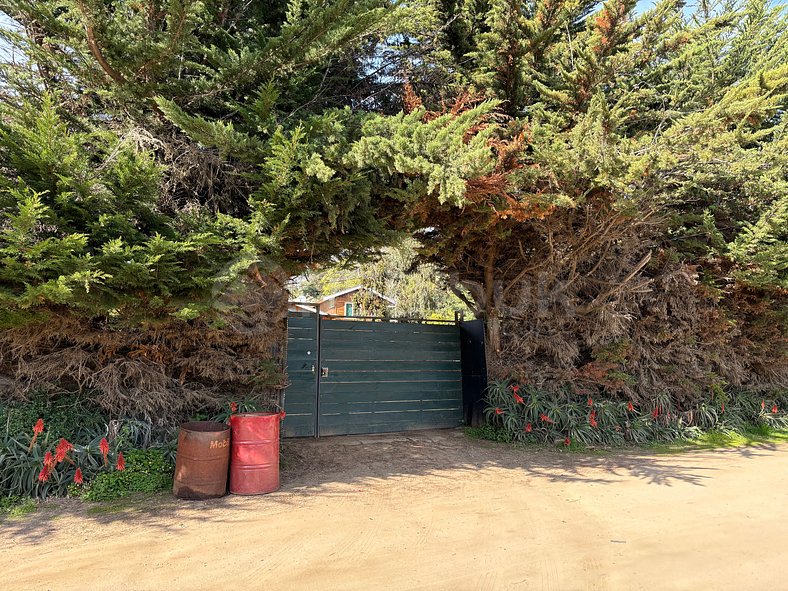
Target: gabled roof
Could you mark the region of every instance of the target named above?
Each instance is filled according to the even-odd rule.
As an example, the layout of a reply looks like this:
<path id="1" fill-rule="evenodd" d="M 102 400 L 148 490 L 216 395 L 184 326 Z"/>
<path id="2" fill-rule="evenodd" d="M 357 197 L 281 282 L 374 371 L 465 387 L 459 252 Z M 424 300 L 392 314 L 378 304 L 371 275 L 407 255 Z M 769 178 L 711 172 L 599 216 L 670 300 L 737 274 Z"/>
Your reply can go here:
<path id="1" fill-rule="evenodd" d="M 342 290 L 324 297 L 320 301 L 321 303 L 356 291 L 365 290 L 370 292 L 391 304 L 391 305 L 395 305 L 396 301 L 389 297 L 371 288 L 362 285 L 358 285 L 353 287 Z"/>
<path id="2" fill-rule="evenodd" d="M 304 311 L 312 313 L 316 312 L 315 311 L 315 306 L 302 303 L 297 302 L 299 301 L 294 301 L 290 303 L 291 311 Z M 323 311 L 319 311 L 321 315 L 327 315 L 327 313 Z M 292 309 L 295 308 L 295 310 Z"/>

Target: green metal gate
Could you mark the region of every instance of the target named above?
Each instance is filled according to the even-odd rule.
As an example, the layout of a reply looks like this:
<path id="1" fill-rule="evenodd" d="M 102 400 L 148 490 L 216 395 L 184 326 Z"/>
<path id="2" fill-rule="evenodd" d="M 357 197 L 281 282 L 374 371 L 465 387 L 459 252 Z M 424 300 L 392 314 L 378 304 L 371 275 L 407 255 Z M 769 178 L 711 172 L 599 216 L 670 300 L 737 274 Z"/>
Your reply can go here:
<path id="1" fill-rule="evenodd" d="M 314 314 L 291 314 L 289 318 L 288 345 L 288 368 L 290 383 L 285 395 L 286 416 L 283 427 L 285 436 L 309 436 L 389 432 L 459 426 L 462 421 L 462 382 L 459 326 L 453 322 L 392 322 L 379 319 L 344 319 L 333 317 L 316 318 Z"/>

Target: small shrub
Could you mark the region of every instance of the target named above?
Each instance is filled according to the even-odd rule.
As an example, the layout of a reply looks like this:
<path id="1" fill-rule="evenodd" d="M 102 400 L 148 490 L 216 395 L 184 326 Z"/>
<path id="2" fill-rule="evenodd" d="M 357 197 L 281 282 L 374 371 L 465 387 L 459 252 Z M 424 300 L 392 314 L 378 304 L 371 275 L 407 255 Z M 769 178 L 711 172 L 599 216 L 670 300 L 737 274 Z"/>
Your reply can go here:
<path id="1" fill-rule="evenodd" d="M 668 393 L 655 394 L 650 401 L 642 405 L 628 401 L 595 399 L 569 391 L 557 396 L 504 380 L 490 383 L 486 396 L 488 405 L 485 411 L 488 425 L 468 434 L 498 441 L 512 441 L 550 443 L 563 440 L 582 445 L 601 445 L 616 446 L 629 442 L 641 445 L 654 442 L 667 443 L 684 439 L 696 439 L 709 432 L 729 433 L 740 432 L 749 425 L 761 425 L 770 430 L 782 430 L 788 428 L 785 393 L 777 393 L 768 399 L 744 392 L 721 392 L 717 389 L 709 392 L 709 398 L 690 409 L 677 409 Z"/>
<path id="2" fill-rule="evenodd" d="M 500 427 L 488 424 L 476 427 L 466 427 L 465 434 L 472 438 L 507 443 L 512 441 L 512 438 L 508 431 Z"/>
<path id="3" fill-rule="evenodd" d="M 240 413 L 260 412 L 261 410 L 259 404 L 252 400 L 250 401 L 230 402 L 226 404 L 218 414 L 198 420 L 209 420 L 218 422 L 229 423 L 229 419 L 233 414 Z"/>
<path id="4" fill-rule="evenodd" d="M 79 395 L 69 394 L 54 398 L 50 398 L 42 394 L 34 394 L 29 401 L 0 403 L 0 429 L 11 435 L 28 432 L 30 427 L 37 419 L 42 418 L 50 431 L 70 441 L 89 439 L 98 432 L 105 429 L 109 419 L 87 399 Z"/>
<path id="5" fill-rule="evenodd" d="M 29 497 L 15 496 L 6 497 L 0 497 L 0 516 L 4 516 L 15 517 L 34 512 L 37 507 L 36 502 Z"/>
<path id="6" fill-rule="evenodd" d="M 125 454 L 126 465 L 123 471 L 106 472 L 99 474 L 90 482 L 80 486 L 76 485 L 72 486 L 70 492 L 86 500 L 93 501 L 102 501 L 116 499 L 135 492 L 153 492 L 171 487 L 174 467 L 165 450 L 158 448 L 143 450 L 130 450 Z"/>

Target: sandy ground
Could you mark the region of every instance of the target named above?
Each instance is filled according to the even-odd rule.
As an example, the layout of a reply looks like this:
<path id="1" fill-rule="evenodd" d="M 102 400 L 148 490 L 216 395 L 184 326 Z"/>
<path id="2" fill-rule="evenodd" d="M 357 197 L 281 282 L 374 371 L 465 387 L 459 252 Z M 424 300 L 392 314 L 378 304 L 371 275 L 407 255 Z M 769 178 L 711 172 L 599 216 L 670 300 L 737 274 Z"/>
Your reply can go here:
<path id="1" fill-rule="evenodd" d="M 0 590 L 146 590 L 449 589 L 620 590 L 639 589 L 788 590 L 788 447 L 772 446 L 667 455 L 641 453 L 583 454 L 525 450 L 466 439 L 460 431 L 431 431 L 406 436 L 348 437 L 290 441 L 286 446 L 282 491 L 262 497 L 230 497 L 208 502 L 181 502 L 164 495 L 113 505 L 94 506 L 59 501 L 25 518 L 0 522 Z"/>

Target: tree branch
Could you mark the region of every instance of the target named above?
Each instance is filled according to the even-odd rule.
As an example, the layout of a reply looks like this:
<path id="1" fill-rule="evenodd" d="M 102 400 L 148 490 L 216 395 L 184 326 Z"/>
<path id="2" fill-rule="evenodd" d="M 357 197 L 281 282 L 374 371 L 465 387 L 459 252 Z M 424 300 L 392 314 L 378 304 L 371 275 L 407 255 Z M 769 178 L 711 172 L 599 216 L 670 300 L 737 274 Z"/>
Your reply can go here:
<path id="1" fill-rule="evenodd" d="M 126 82 L 125 78 L 107 62 L 97 42 L 94 30 L 90 22 L 90 19 L 82 1 L 78 0 L 77 4 L 83 16 L 85 26 L 87 42 L 91 52 L 104 72 L 117 83 L 122 84 Z"/>

